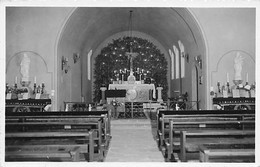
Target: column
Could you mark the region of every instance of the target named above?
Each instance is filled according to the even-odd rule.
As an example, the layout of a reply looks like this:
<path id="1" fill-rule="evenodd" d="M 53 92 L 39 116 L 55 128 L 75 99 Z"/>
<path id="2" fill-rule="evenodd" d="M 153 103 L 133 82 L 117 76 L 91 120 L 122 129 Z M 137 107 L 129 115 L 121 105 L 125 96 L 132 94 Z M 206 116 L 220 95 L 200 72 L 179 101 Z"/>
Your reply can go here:
<path id="1" fill-rule="evenodd" d="M 102 98 L 101 103 L 104 104 L 106 103 L 105 96 L 105 91 L 108 89 L 105 87 L 101 87 L 100 89 L 102 92 Z"/>
<path id="2" fill-rule="evenodd" d="M 162 91 L 163 88 L 162 87 L 158 87 L 156 88 L 158 92 L 158 97 L 157 102 L 163 102 L 162 97 L 162 93 L 161 95 Z"/>

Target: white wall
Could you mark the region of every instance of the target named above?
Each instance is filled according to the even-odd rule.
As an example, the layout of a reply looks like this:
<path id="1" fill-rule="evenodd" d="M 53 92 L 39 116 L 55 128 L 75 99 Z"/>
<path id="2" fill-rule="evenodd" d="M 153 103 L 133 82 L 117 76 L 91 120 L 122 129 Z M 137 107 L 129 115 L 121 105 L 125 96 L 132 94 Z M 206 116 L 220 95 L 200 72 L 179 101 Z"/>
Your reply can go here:
<path id="1" fill-rule="evenodd" d="M 37 66 L 31 67 L 35 69 L 30 69 L 35 72 L 32 77 L 37 76 L 37 84 L 44 82 L 46 85 L 46 89 L 49 94 L 51 90 L 55 89 L 54 81 L 55 77 L 55 68 L 59 69 L 62 67 L 57 67 L 55 53 L 56 52 L 55 47 L 57 43 L 58 37 L 59 34 L 67 16 L 70 12 L 72 8 L 58 8 L 50 7 L 46 8 L 42 7 L 38 7 L 34 8 L 30 7 L 7 7 L 6 10 L 6 64 L 19 52 L 24 51 L 31 51 L 36 53 L 42 58 L 37 60 L 30 63 L 35 64 L 39 64 L 38 60 L 43 60 L 46 64 L 47 71 L 52 75 L 51 80 L 47 79 L 43 77 L 42 73 L 46 73 L 46 70 L 39 70 Z M 9 82 L 14 82 L 14 76 L 21 76 L 18 72 L 19 65 L 12 67 L 16 72 L 13 76 L 7 75 L 5 79 Z"/>
<path id="2" fill-rule="evenodd" d="M 251 64 L 256 61 L 255 60 L 256 55 L 255 51 L 256 47 L 255 45 L 256 35 L 256 25 L 255 21 L 256 17 L 256 12 L 254 8 L 192 8 L 190 9 L 196 18 L 203 32 L 207 47 L 207 60 L 202 60 L 208 64 L 208 69 L 204 68 L 204 72 L 208 74 L 208 82 L 207 91 L 209 91 L 211 85 L 216 88 L 217 81 L 224 82 L 226 81 L 226 73 L 229 72 L 231 82 L 233 79 L 233 72 L 234 74 L 233 63 L 234 54 L 238 51 L 244 55 L 249 61 L 245 62 L 243 69 L 243 78 L 246 72 L 250 73 L 249 82 L 252 83 L 255 81 L 255 64 Z M 215 75 L 215 70 L 216 72 L 219 65 L 220 67 L 222 62 L 226 62 L 226 66 L 222 66 L 218 71 L 218 75 Z M 207 100 L 208 108 L 212 105 L 209 97 Z"/>
<path id="3" fill-rule="evenodd" d="M 56 109 L 63 109 L 63 101 L 68 101 L 75 100 L 80 101 L 81 96 L 80 69 L 80 63 L 74 64 L 72 57 L 73 53 L 80 53 L 86 48 L 83 54 L 93 48 L 87 43 L 94 41 L 88 40 L 84 43 L 77 41 L 76 37 L 81 35 L 79 31 L 74 29 L 69 29 L 64 35 L 63 26 L 66 26 L 68 17 L 74 8 L 35 8 L 13 7 L 7 8 L 6 15 L 6 63 L 8 63 L 16 53 L 23 51 L 32 51 L 38 54 L 46 64 L 47 72 L 53 76 L 51 81 L 39 77 L 39 82 L 42 81 L 47 84 L 47 92 L 58 87 L 60 94 L 56 98 Z M 250 55 L 254 61 L 255 59 L 255 10 L 250 8 L 246 9 L 234 8 L 235 9 L 219 8 L 189 8 L 194 15 L 199 25 L 206 40 L 207 52 L 202 63 L 208 64 L 208 69 L 203 68 L 203 75 L 208 75 L 208 84 L 201 86 L 206 86 L 206 90 L 209 90 L 209 87 L 216 85 L 215 80 L 212 76 L 212 72 L 215 71 L 222 57 L 234 50 L 239 50 Z M 61 56 L 68 57 L 71 71 L 66 74 L 61 71 Z M 200 98 L 206 100 L 202 102 L 210 105 L 210 99 L 206 99 L 207 91 L 201 89 Z M 14 79 L 15 74 L 12 76 L 6 76 L 6 79 L 11 83 Z M 250 66 L 243 69 L 253 73 L 254 69 Z M 40 75 L 42 71 L 36 70 L 34 75 Z M 225 73 L 228 69 L 222 68 L 220 73 Z M 254 75 L 250 75 L 250 82 L 254 81 Z M 59 46 L 57 56 L 56 55 L 56 46 Z M 169 45 L 170 48 L 173 43 L 178 41 L 172 41 Z M 197 49 L 190 48 L 191 53 Z M 233 59 L 227 59 L 231 64 Z M 224 76 L 220 79 L 224 81 L 226 76 Z M 228 68 L 231 74 L 232 68 Z M 190 71 L 188 75 L 193 75 Z"/>

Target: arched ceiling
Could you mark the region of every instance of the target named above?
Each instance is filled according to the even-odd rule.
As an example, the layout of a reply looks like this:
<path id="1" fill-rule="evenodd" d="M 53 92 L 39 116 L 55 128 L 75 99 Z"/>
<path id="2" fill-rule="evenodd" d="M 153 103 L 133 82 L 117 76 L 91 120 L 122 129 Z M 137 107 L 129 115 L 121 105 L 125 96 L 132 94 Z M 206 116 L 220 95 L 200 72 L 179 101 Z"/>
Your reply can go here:
<path id="1" fill-rule="evenodd" d="M 190 26 L 188 22 L 191 22 L 190 18 L 184 18 L 188 15 L 182 14 L 184 10 L 187 11 L 186 9 L 180 8 L 121 8 L 117 7 L 113 8 L 97 8 L 81 7 L 75 9 L 75 10 L 67 22 L 67 23 L 63 32 L 63 36 L 72 41 L 74 45 L 78 45 L 78 48 L 83 49 L 88 46 L 95 50 L 98 46 L 102 42 L 109 37 L 117 33 L 123 32 L 129 30 L 129 26 L 130 10 L 134 11 L 133 12 L 132 19 L 132 27 L 133 31 L 138 31 L 146 34 L 152 37 L 162 44 L 165 49 L 167 50 L 172 47 L 173 44 L 177 45 L 177 41 L 180 40 L 187 45 L 196 45 L 196 40 L 193 33 L 194 33 Z"/>

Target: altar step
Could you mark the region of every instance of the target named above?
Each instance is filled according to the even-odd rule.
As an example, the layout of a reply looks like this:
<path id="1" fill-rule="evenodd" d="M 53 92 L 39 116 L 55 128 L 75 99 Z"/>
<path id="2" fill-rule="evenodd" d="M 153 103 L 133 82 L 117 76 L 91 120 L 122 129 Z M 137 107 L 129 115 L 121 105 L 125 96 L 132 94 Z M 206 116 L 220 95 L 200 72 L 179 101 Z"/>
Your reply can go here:
<path id="1" fill-rule="evenodd" d="M 149 119 L 120 119 L 116 120 L 111 120 L 111 133 L 112 137 L 107 155 L 104 162 L 165 162 L 162 154 L 159 150 L 155 138 L 155 134 L 156 129 L 153 124 Z"/>

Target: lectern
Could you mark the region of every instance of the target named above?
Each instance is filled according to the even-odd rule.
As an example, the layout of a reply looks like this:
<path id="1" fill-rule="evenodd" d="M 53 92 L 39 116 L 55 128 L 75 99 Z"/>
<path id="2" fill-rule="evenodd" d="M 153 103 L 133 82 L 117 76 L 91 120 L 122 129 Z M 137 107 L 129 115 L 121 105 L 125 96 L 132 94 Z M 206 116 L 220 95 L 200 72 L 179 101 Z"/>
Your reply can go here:
<path id="1" fill-rule="evenodd" d="M 124 89 L 120 89 L 122 90 L 107 90 L 105 91 L 105 95 L 107 99 L 107 103 L 109 104 L 113 103 L 111 104 L 113 105 L 115 110 L 114 114 L 112 113 L 110 114 L 115 115 L 111 117 L 118 118 L 119 114 L 118 107 L 122 105 L 119 104 L 123 103 L 124 105 L 124 100 L 122 99 L 125 99 L 126 95 L 126 90 Z M 121 111 L 125 112 L 125 108 L 123 104 L 123 110 Z M 111 100 L 108 100 L 109 99 Z"/>
<path id="2" fill-rule="evenodd" d="M 122 89 L 120 90 L 106 90 L 105 93 L 106 98 L 117 98 L 122 97 L 120 98 L 126 97 L 126 90 Z"/>

